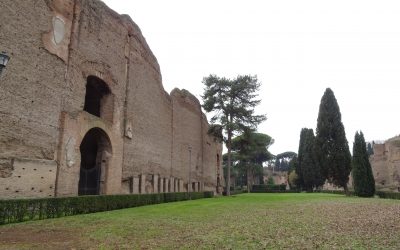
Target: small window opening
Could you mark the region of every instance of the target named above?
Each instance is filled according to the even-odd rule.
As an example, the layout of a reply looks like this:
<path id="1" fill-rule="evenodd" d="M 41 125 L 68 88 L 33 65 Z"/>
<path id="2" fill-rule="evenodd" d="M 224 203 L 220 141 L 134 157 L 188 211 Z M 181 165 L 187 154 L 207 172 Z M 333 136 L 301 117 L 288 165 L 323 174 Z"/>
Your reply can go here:
<path id="1" fill-rule="evenodd" d="M 109 88 L 106 83 L 102 80 L 94 76 L 90 76 L 87 78 L 86 93 L 85 98 L 84 111 L 85 111 L 95 116 L 105 119 L 110 120 L 112 117 L 113 109 L 111 92 Z"/>

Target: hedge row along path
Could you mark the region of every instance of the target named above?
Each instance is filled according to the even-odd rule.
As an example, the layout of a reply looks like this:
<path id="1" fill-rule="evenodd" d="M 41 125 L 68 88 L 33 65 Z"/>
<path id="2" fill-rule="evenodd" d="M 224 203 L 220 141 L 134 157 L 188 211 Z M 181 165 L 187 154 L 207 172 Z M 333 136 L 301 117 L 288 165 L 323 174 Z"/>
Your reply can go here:
<path id="1" fill-rule="evenodd" d="M 320 248 L 327 249 L 400 249 L 400 201 L 387 199 L 347 197 L 343 195 L 316 193 L 294 193 L 281 194 L 261 193 L 259 194 L 242 194 L 234 196 L 169 203 L 104 212 L 0 226 L 0 249 L 160 249 L 192 248 L 199 249 L 261 249 L 265 248 L 310 249 Z"/>

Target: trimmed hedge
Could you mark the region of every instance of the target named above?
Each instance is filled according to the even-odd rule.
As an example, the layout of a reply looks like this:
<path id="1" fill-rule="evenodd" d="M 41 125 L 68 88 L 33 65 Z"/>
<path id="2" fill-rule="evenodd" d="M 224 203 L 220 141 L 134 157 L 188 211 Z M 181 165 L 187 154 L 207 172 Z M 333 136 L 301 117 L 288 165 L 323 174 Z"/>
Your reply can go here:
<path id="1" fill-rule="evenodd" d="M 381 198 L 390 199 L 400 199 L 400 193 L 395 192 L 391 192 L 377 191 L 376 194 L 377 195 Z"/>
<path id="2" fill-rule="evenodd" d="M 316 191 L 314 192 L 325 193 L 335 194 L 342 195 L 346 195 L 345 191 L 343 190 L 318 190 L 320 191 Z M 350 196 L 355 196 L 354 191 L 350 191 L 349 189 L 348 194 Z"/>
<path id="3" fill-rule="evenodd" d="M 155 204 L 170 202 L 181 201 L 192 199 L 213 198 L 213 192 L 192 192 L 190 193 L 166 193 L 144 194 L 116 195 L 100 195 L 88 196 L 66 197 L 54 198 L 32 199 L 24 199 L 0 200 L 0 225 L 31 220 L 38 220 L 50 218 L 56 218 L 66 216 L 106 211 Z"/>
<path id="4" fill-rule="evenodd" d="M 240 194 L 247 193 L 247 190 L 241 190 L 237 189 L 239 190 L 232 190 L 230 191 L 230 195 L 236 195 Z M 223 196 L 226 196 L 226 190 L 222 192 Z"/>
<path id="5" fill-rule="evenodd" d="M 286 184 L 277 185 L 273 184 L 264 184 L 262 185 L 253 185 L 251 191 L 253 193 L 273 193 L 286 192 Z"/>

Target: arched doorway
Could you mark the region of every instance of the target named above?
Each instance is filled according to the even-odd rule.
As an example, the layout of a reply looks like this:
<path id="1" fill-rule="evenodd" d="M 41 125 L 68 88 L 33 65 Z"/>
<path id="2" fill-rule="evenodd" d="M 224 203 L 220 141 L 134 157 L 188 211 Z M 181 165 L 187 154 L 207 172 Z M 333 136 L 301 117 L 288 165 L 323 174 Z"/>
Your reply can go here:
<path id="1" fill-rule="evenodd" d="M 108 136 L 102 129 L 98 128 L 93 128 L 88 131 L 84 137 L 80 146 L 81 159 L 80 172 L 79 186 L 78 191 L 78 195 L 96 195 L 104 193 L 104 187 L 107 176 L 106 175 L 106 171 L 110 160 L 112 155 L 112 150 L 110 141 Z"/>

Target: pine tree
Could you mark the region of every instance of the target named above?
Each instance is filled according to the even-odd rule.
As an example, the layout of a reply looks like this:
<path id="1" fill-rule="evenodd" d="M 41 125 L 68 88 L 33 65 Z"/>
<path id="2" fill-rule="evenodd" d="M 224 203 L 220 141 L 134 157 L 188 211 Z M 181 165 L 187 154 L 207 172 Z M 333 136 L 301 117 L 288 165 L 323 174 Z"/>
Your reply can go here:
<path id="1" fill-rule="evenodd" d="M 210 75 L 202 80 L 205 85 L 203 97 L 203 107 L 206 112 L 213 112 L 213 116 L 211 119 L 211 124 L 219 128 L 218 130 L 209 130 L 210 133 L 218 132 L 217 136 L 223 140 L 227 148 L 227 177 L 226 184 L 228 197 L 230 194 L 230 180 L 232 139 L 235 134 L 248 130 L 254 131 L 259 123 L 267 119 L 264 115 L 255 115 L 255 108 L 261 101 L 258 97 L 258 92 L 260 85 L 256 76 L 244 75 L 240 75 L 234 79 L 221 78 L 215 75 Z"/>
<path id="2" fill-rule="evenodd" d="M 352 171 L 353 180 L 355 195 L 363 197 L 370 197 L 374 195 L 375 191 L 375 183 L 370 162 L 369 163 L 369 158 L 363 133 L 361 131 L 360 133 L 356 132 L 353 146 Z"/>
<path id="3" fill-rule="evenodd" d="M 349 179 L 349 175 L 351 171 L 351 155 L 349 149 L 348 142 L 346 138 L 344 126 L 341 120 L 341 115 L 339 106 L 333 92 L 330 88 L 327 88 L 321 100 L 318 117 L 315 144 L 315 151 L 317 159 L 317 163 L 321 167 L 324 178 L 325 179 L 337 186 L 343 187 L 347 194 L 348 190 L 347 185 Z"/>

